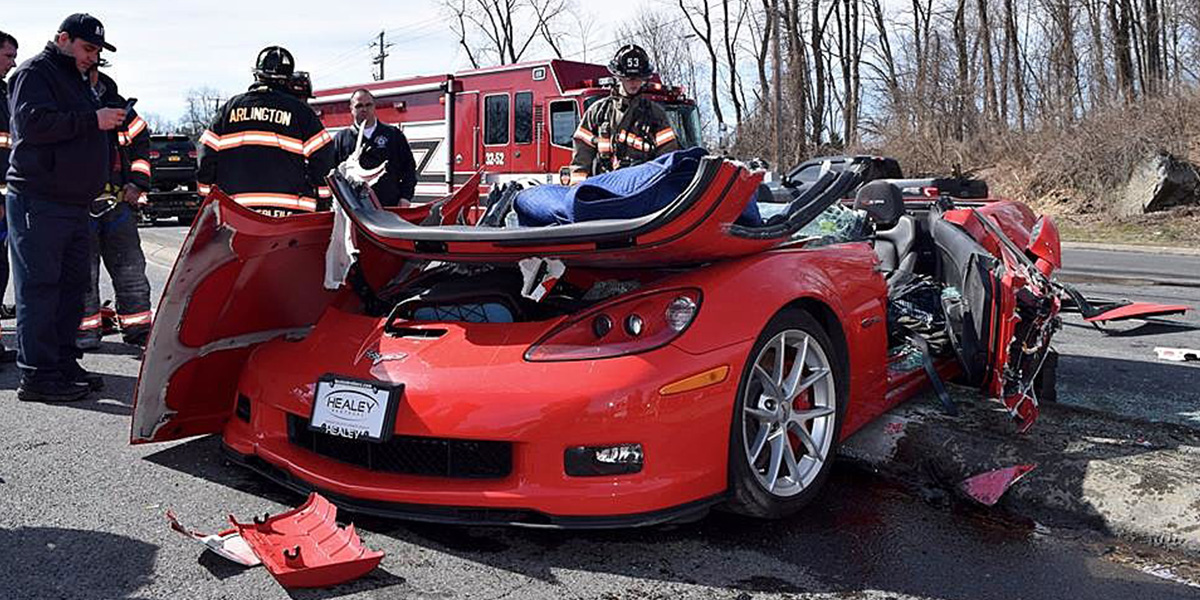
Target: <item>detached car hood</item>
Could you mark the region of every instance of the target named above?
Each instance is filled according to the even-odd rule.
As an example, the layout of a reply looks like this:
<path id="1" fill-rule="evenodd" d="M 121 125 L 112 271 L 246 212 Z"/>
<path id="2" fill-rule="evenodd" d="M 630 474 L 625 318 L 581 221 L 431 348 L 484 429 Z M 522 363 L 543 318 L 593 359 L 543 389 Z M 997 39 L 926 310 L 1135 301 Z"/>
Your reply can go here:
<path id="1" fill-rule="evenodd" d="M 416 226 L 395 213 L 377 208 L 366 193 L 335 173 L 329 180 L 336 198 L 356 226 L 358 241 L 406 258 L 463 262 L 509 262 L 532 256 L 555 257 L 570 265 L 661 266 L 676 264 L 693 264 L 753 254 L 790 241 L 789 237 L 853 187 L 859 172 L 828 173 L 818 186 L 792 198 L 782 220 L 756 227 L 735 224 L 749 203 L 769 193 L 761 185 L 764 172 L 751 170 L 740 163 L 719 157 L 707 156 L 701 159 L 695 176 L 684 192 L 663 208 L 642 217 L 600 220 L 540 227 L 482 227 L 458 225 Z"/>
<path id="2" fill-rule="evenodd" d="M 217 431 L 234 408 L 239 371 L 255 345 L 281 336 L 304 336 L 336 294 L 323 288 L 324 257 L 332 228 L 333 214 L 320 213 L 273 219 L 248 210 L 216 190 L 203 205 L 183 245 L 160 302 L 135 393 L 131 438 L 133 443 L 169 440 Z"/>

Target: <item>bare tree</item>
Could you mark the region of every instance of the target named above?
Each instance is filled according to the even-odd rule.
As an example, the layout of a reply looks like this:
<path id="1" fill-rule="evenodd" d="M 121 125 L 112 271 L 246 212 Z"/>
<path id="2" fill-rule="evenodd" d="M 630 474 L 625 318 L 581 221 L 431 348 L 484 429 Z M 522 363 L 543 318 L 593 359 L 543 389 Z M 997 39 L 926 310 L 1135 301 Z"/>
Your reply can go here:
<path id="1" fill-rule="evenodd" d="M 711 10 L 707 1 L 699 0 L 699 7 L 684 0 L 677 0 L 680 9 L 693 33 L 704 46 L 709 59 L 711 102 L 718 126 L 723 128 L 725 121 L 721 108 L 719 93 L 720 63 L 716 52 L 714 39 Z"/>
<path id="2" fill-rule="evenodd" d="M 180 132 L 188 135 L 194 142 L 216 119 L 221 107 L 228 98 L 217 90 L 208 87 L 192 88 L 187 92 L 185 111 L 178 124 L 178 128 Z"/>
<path id="3" fill-rule="evenodd" d="M 473 67 L 477 68 L 491 64 L 512 64 L 520 61 L 539 39 L 557 56 L 562 55 L 559 45 L 559 29 L 569 17 L 567 0 L 440 0 L 443 11 L 451 17 L 451 26 Z"/>
<path id="4" fill-rule="evenodd" d="M 739 127 L 743 120 L 743 104 L 744 92 L 741 88 L 737 50 L 739 40 L 748 9 L 746 3 L 742 0 L 736 1 L 735 16 L 731 17 L 730 12 L 730 0 L 722 0 L 722 12 L 723 40 L 728 78 L 729 95 L 735 110 L 735 121 Z"/>

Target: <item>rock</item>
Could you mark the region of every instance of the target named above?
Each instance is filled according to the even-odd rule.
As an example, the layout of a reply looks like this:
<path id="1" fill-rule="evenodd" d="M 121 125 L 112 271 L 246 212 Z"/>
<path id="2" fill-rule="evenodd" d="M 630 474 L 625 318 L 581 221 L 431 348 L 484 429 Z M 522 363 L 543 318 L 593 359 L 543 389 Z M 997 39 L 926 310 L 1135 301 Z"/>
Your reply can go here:
<path id="1" fill-rule="evenodd" d="M 1193 165 L 1186 161 L 1164 153 L 1160 153 L 1137 166 L 1129 180 L 1123 193 L 1118 196 L 1114 209 L 1115 214 L 1124 217 L 1159 211 L 1175 206 L 1200 204 L 1200 176 Z"/>

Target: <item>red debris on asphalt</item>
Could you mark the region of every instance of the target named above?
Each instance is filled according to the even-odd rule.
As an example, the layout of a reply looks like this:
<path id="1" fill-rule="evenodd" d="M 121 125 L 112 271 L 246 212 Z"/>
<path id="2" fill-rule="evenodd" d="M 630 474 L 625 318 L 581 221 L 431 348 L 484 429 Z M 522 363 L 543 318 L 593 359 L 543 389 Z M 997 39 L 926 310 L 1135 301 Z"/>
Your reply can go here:
<path id="1" fill-rule="evenodd" d="M 992 506 L 996 504 L 1004 493 L 1017 481 L 1037 466 L 1035 465 L 1017 465 L 977 474 L 962 481 L 960 487 L 968 496 L 986 506 Z"/>
<path id="2" fill-rule="evenodd" d="M 337 508 L 318 493 L 311 493 L 304 505 L 291 511 L 274 516 L 255 517 L 253 524 L 238 523 L 231 514 L 230 521 L 279 583 L 286 588 L 305 588 L 333 586 L 353 580 L 366 574 L 378 566 L 384 554 L 364 547 L 352 524 L 343 529 L 336 524 Z"/>

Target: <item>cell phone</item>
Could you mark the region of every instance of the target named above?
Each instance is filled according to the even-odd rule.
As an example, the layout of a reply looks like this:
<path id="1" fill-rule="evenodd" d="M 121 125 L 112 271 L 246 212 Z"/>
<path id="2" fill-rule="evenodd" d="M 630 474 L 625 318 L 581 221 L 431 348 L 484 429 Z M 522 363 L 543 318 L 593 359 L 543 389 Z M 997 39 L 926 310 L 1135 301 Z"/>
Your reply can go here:
<path id="1" fill-rule="evenodd" d="M 137 98 L 129 98 L 125 104 L 124 109 L 127 113 L 132 110 L 134 106 L 138 100 Z"/>

